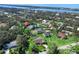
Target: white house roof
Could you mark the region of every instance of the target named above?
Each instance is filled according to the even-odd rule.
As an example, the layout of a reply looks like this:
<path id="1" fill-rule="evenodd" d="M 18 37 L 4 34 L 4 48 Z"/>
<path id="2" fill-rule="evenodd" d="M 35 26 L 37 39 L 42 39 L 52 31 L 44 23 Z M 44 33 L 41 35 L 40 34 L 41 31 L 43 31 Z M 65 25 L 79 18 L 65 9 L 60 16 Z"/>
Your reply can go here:
<path id="1" fill-rule="evenodd" d="M 14 41 L 10 42 L 8 45 L 7 43 L 8 48 L 10 48 L 16 46 L 17 46 L 17 45 L 16 41 Z"/>
<path id="2" fill-rule="evenodd" d="M 79 31 L 79 27 L 78 26 L 77 31 Z"/>

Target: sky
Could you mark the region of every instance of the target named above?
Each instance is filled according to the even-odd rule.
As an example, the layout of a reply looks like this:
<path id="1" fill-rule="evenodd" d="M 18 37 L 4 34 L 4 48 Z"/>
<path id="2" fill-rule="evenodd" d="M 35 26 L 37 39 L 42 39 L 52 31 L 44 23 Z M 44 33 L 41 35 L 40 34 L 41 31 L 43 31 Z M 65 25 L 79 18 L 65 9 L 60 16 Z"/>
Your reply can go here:
<path id="1" fill-rule="evenodd" d="M 0 4 L 79 4 L 79 0 L 0 0 Z"/>

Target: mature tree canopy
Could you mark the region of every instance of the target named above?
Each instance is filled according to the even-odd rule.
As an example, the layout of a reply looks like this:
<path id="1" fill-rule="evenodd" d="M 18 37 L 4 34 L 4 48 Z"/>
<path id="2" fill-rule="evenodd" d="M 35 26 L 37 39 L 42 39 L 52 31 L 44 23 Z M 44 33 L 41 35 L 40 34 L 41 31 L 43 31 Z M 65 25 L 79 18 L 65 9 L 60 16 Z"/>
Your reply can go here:
<path id="1" fill-rule="evenodd" d="M 18 45 L 21 46 L 28 47 L 29 42 L 28 41 L 27 37 L 23 35 L 17 35 L 16 40 Z"/>
<path id="2" fill-rule="evenodd" d="M 8 31 L 0 31 L 0 46 L 4 44 L 6 41 L 7 43 L 9 38 L 10 40 L 10 36 L 8 35 L 10 35 Z"/>

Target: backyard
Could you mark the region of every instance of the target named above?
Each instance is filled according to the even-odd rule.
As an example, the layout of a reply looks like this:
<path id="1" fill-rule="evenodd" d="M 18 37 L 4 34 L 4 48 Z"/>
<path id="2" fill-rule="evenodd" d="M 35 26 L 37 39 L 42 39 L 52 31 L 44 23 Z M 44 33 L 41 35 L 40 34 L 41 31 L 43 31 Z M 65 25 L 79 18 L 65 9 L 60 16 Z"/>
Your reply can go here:
<path id="1" fill-rule="evenodd" d="M 37 35 L 41 37 L 45 40 L 48 41 L 50 40 L 53 44 L 54 43 L 58 46 L 60 47 L 61 46 L 67 45 L 73 43 L 77 42 L 77 41 L 79 38 L 75 36 L 71 36 L 67 38 L 69 39 L 62 39 L 57 37 L 57 35 L 56 31 L 53 31 L 50 37 L 45 37 L 45 36 L 41 34 Z"/>

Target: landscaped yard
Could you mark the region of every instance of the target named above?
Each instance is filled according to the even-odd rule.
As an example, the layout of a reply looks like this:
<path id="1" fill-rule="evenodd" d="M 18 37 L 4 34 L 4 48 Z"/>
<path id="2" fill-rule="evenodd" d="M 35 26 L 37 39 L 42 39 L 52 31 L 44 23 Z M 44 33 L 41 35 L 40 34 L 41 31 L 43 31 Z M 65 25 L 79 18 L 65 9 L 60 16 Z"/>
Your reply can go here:
<path id="1" fill-rule="evenodd" d="M 50 37 L 46 37 L 42 34 L 37 35 L 43 38 L 43 39 L 47 41 L 51 41 L 51 42 L 56 44 L 57 46 L 61 46 L 70 44 L 76 42 L 77 42 L 77 40 L 78 38 L 74 36 L 70 36 L 68 39 L 64 39 L 58 38 L 56 32 L 54 31 Z"/>

